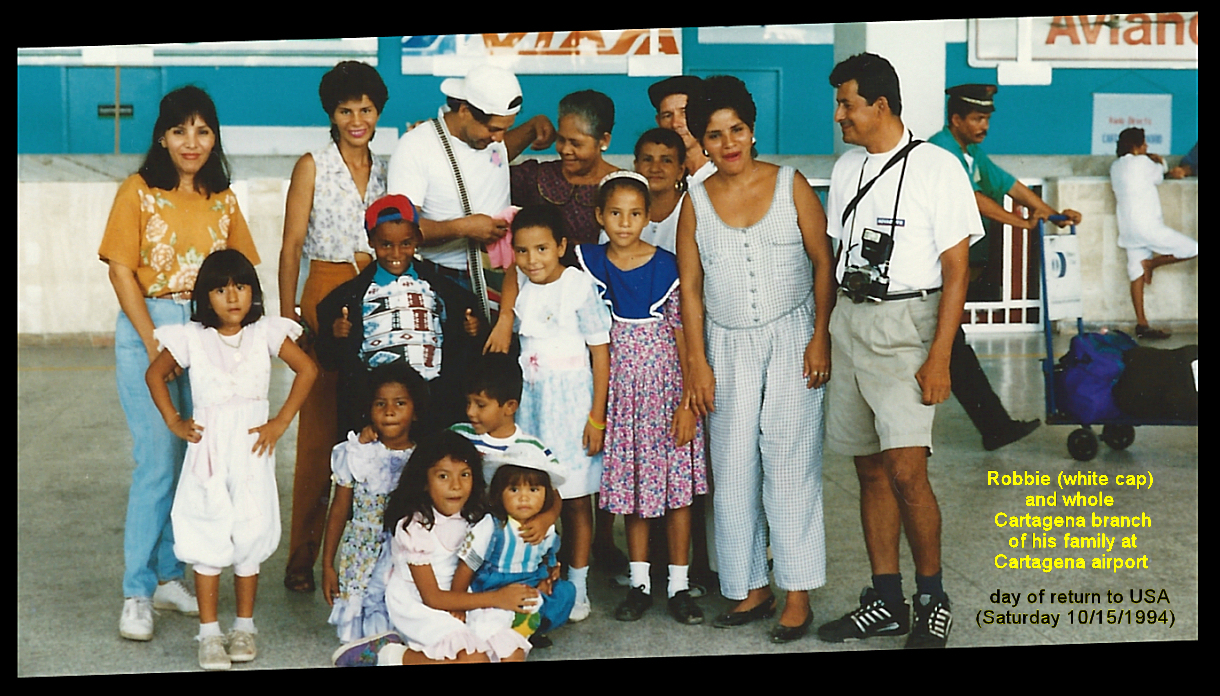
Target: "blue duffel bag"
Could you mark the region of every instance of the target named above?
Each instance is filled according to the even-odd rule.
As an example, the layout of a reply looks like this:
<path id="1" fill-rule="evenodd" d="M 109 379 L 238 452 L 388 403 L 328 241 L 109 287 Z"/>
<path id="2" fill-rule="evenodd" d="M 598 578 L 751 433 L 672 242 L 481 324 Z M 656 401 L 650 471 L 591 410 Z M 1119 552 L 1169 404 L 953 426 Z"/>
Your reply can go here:
<path id="1" fill-rule="evenodd" d="M 1083 333 L 1072 338 L 1069 350 L 1060 360 L 1056 376 L 1056 388 L 1059 406 L 1076 422 L 1087 425 L 1123 417 L 1113 397 L 1113 388 L 1124 371 L 1124 353 L 1138 345 L 1129 335 L 1119 331 L 1110 331 L 1105 333 Z"/>

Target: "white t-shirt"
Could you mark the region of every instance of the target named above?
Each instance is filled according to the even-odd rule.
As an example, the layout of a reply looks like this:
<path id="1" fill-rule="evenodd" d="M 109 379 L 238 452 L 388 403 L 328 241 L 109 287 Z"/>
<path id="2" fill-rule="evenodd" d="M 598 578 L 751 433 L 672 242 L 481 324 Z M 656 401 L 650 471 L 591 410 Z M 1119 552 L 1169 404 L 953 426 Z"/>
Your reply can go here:
<path id="1" fill-rule="evenodd" d="M 919 144 L 909 153 L 904 177 L 902 162 L 898 162 L 882 176 L 860 202 L 845 224 L 841 224 L 842 212 L 860 188 L 874 177 L 891 157 L 910 141 L 909 131 L 891 151 L 871 155 L 863 148 L 852 149 L 839 158 L 833 170 L 827 204 L 827 234 L 840 241 L 843 248 L 835 274 L 841 282 L 846 265 L 863 266 L 867 263 L 860 254 L 862 233 L 866 227 L 887 235 L 891 233 L 891 218 L 895 217 L 894 244 L 889 271 L 889 293 L 938 288 L 942 285 L 940 255 L 969 236 L 971 245 L 984 236 L 978 221 L 978 209 L 968 175 L 954 155 L 934 145 Z M 897 216 L 893 214 L 900 179 L 902 187 Z"/>
<path id="2" fill-rule="evenodd" d="M 420 210 L 423 218 L 444 222 L 465 216 L 449 160 L 431 123 L 426 121 L 404 134 L 400 140 L 390 162 L 387 183 L 387 193 L 406 195 Z M 482 150 L 476 150 L 448 132 L 443 116 L 448 110 L 442 106 L 438 112 L 463 178 L 472 213 L 495 215 L 508 207 L 511 201 L 508 153 L 504 142 L 494 142 Z M 419 249 L 421 257 L 448 268 L 466 270 L 467 243 L 463 237 L 434 246 Z"/>

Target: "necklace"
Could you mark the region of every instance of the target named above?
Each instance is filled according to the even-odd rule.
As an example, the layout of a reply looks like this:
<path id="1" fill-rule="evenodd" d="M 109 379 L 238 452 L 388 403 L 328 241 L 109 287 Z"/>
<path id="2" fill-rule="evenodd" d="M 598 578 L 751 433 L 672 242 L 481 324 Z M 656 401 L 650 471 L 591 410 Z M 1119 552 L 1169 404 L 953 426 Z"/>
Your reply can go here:
<path id="1" fill-rule="evenodd" d="M 236 344 L 229 342 L 224 335 L 217 330 L 217 335 L 223 345 L 235 351 L 234 357 L 234 361 L 240 363 L 242 360 L 242 355 L 239 349 L 241 347 L 244 337 L 244 326 L 237 332 L 237 340 Z"/>

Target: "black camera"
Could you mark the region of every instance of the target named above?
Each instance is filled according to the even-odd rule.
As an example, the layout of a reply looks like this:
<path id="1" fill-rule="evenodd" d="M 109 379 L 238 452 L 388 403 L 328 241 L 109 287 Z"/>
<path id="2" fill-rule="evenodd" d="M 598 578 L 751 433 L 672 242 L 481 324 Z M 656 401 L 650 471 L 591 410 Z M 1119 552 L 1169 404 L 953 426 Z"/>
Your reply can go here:
<path id="1" fill-rule="evenodd" d="M 881 300 L 887 295 L 889 282 L 888 267 L 894 244 L 893 237 L 865 227 L 861 240 L 861 255 L 868 264 L 863 266 L 847 266 L 840 286 L 855 303 L 860 303 L 868 299 Z"/>

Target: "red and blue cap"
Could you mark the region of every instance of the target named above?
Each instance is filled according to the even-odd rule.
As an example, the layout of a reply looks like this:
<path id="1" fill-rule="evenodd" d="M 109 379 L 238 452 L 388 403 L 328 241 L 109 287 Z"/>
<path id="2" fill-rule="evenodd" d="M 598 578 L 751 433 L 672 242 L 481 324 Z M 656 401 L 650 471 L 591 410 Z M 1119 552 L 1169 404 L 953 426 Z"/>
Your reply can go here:
<path id="1" fill-rule="evenodd" d="M 406 221 L 418 226 L 419 215 L 415 206 L 406 196 L 399 194 L 390 194 L 378 199 L 367 208 L 365 215 L 365 225 L 366 233 L 371 234 L 378 224 L 391 221 Z"/>

